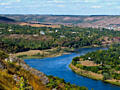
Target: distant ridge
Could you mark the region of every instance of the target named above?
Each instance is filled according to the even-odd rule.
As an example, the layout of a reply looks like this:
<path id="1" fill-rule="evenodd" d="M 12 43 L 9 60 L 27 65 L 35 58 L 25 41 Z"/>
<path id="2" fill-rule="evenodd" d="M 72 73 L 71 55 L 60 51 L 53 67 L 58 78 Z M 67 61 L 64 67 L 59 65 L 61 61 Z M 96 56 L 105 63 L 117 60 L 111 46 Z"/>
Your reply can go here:
<path id="1" fill-rule="evenodd" d="M 6 17 L 0 16 L 0 23 L 12 23 L 17 22 L 13 19 L 11 19 Z"/>
<path id="2" fill-rule="evenodd" d="M 73 25 L 82 27 L 86 27 L 101 28 L 101 27 L 104 28 L 118 30 L 120 30 L 120 15 L 39 15 L 37 14 L 33 15 L 35 14 L 21 15 L 22 14 L 18 15 L 14 14 L 15 15 L 6 14 L 5 15 L 1 15 L 1 16 L 6 17 L 10 19 L 12 19 L 16 21 L 22 22 L 26 22 L 30 23 L 35 22 L 39 24 L 39 23 L 50 24 L 58 24 L 69 25 Z"/>

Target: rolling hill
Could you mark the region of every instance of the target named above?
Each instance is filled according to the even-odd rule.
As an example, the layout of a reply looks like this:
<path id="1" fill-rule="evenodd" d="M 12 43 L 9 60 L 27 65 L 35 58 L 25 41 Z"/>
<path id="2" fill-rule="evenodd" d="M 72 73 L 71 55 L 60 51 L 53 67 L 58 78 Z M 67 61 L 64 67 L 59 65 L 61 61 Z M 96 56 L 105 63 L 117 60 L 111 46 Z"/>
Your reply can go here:
<path id="1" fill-rule="evenodd" d="M 15 20 L 11 19 L 6 17 L 0 16 L 0 23 L 15 23 Z"/>
<path id="2" fill-rule="evenodd" d="M 115 16 L 99 15 L 84 16 L 78 15 L 0 15 L 17 21 L 24 22 L 29 22 L 31 24 L 56 24 L 71 25 L 76 25 L 82 27 L 91 27 L 96 28 L 100 27 L 110 29 L 120 30 L 120 16 Z"/>

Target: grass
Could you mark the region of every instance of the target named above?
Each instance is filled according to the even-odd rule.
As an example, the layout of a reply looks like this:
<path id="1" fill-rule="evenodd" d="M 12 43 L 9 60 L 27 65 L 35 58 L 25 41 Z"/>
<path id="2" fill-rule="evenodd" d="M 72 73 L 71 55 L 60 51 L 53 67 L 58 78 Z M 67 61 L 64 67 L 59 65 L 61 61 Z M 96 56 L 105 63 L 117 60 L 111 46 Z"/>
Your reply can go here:
<path id="1" fill-rule="evenodd" d="M 8 74 L 7 71 L 4 71 L 0 70 L 0 90 L 10 90 L 8 89 L 16 90 L 13 88 L 17 88 L 15 82 L 12 77 L 12 75 Z"/>
<path id="2" fill-rule="evenodd" d="M 116 81 L 115 79 L 113 80 L 103 80 L 103 76 L 100 75 L 99 77 L 99 75 L 95 73 L 93 76 L 90 71 L 83 70 L 78 68 L 71 64 L 69 66 L 72 70 L 74 72 L 79 75 L 90 78 L 96 80 L 102 80 L 104 82 L 109 83 L 115 85 L 120 86 L 120 82 Z"/>
<path id="3" fill-rule="evenodd" d="M 68 66 L 76 73 L 82 76 L 90 78 L 96 80 L 103 80 L 103 76 L 100 74 L 93 73 L 93 72 L 80 69 L 71 64 Z"/>
<path id="4" fill-rule="evenodd" d="M 18 79 L 22 77 L 23 77 L 23 79 L 25 83 L 25 88 L 29 88 L 29 90 L 33 90 L 31 88 L 31 85 L 34 89 L 35 90 L 49 90 L 49 88 L 45 88 L 47 87 L 43 84 L 42 85 L 42 81 L 40 80 L 41 78 L 34 74 L 33 74 L 29 71 L 27 71 L 21 67 L 19 67 L 21 66 L 17 64 L 19 63 L 13 63 L 3 62 L 6 64 L 7 68 L 8 69 L 0 69 L 0 90 L 19 90 L 19 89 L 21 85 L 21 84 L 18 80 L 18 82 L 14 80 L 14 75 L 17 75 Z M 22 88 L 21 90 L 23 90 Z"/>
<path id="5" fill-rule="evenodd" d="M 49 76 L 48 77 L 50 81 L 46 86 L 52 89 L 55 88 L 58 90 L 88 90 L 88 88 L 81 86 L 77 86 L 73 84 L 68 83 L 70 82 L 65 82 L 64 79 L 61 79 L 57 77 Z"/>
<path id="6" fill-rule="evenodd" d="M 65 48 L 52 48 L 54 49 L 42 50 L 32 50 L 24 52 L 21 52 L 13 54 L 13 56 L 15 56 L 19 58 L 25 59 L 34 58 L 41 58 L 50 57 L 61 56 L 63 54 L 69 54 L 70 51 L 73 51 L 73 49 Z"/>
<path id="7" fill-rule="evenodd" d="M 115 85 L 120 86 L 120 82 L 115 82 L 111 80 L 112 81 L 108 80 L 104 80 L 104 82 L 109 83 Z"/>
<path id="8" fill-rule="evenodd" d="M 60 28 L 60 25 L 50 25 L 38 24 L 33 24 L 23 23 L 18 24 L 22 26 L 28 25 L 34 27 L 49 27 L 56 28 Z"/>

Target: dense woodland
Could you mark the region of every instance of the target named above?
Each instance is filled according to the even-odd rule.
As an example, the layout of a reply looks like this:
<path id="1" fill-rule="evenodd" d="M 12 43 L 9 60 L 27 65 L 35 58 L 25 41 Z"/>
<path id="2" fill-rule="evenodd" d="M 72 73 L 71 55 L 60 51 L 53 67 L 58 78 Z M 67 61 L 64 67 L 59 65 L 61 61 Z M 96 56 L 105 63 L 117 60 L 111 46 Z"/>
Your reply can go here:
<path id="1" fill-rule="evenodd" d="M 37 28 L 39 27 L 24 26 L 8 24 L 0 24 L 0 48 L 4 48 L 3 47 L 9 52 L 13 52 L 11 53 L 18 52 L 32 50 L 39 50 L 48 49 L 56 47 L 65 47 L 74 48 L 78 48 L 86 46 L 100 46 L 102 45 L 102 41 L 104 41 L 104 39 L 99 40 L 101 39 L 99 38 L 109 37 L 109 39 L 112 39 L 114 37 L 120 37 L 120 32 L 118 31 L 109 30 L 105 29 L 97 29 L 89 28 L 71 27 L 61 26 L 61 28 L 57 28 L 41 27 Z"/>
<path id="2" fill-rule="evenodd" d="M 120 44 L 117 44 L 112 46 L 107 50 L 101 50 L 94 52 L 89 53 L 83 56 L 77 57 L 73 59 L 72 64 L 79 68 L 89 71 L 96 72 L 94 73 L 102 74 L 104 76 L 104 80 L 109 79 L 115 79 L 120 80 L 120 72 L 119 74 L 120 68 Z M 84 60 L 83 61 L 87 60 L 92 61 L 98 65 L 96 66 L 84 66 L 80 64 L 80 59 Z"/>

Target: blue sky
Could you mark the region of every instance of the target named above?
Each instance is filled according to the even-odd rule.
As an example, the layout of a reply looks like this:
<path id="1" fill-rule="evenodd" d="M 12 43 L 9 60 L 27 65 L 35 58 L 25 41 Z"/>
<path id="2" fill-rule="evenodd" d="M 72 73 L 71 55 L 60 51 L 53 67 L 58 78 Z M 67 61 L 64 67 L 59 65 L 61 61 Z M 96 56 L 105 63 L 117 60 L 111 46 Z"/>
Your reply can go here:
<path id="1" fill-rule="evenodd" d="M 0 0 L 0 14 L 46 14 L 63 15 L 120 15 L 120 0 Z"/>

